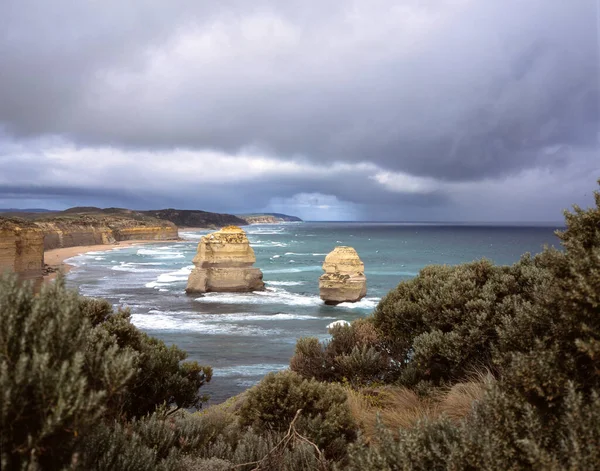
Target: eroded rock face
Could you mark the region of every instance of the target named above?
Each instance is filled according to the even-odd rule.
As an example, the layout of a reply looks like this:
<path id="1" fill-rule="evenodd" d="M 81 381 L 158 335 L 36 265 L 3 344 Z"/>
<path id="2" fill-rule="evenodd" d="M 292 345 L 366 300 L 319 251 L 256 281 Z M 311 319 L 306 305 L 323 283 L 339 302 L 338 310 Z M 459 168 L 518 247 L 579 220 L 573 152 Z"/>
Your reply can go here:
<path id="1" fill-rule="evenodd" d="M 250 245 L 245 232 L 237 226 L 227 226 L 220 230 L 203 236 L 198 246 L 197 254 L 193 261 L 195 267 L 188 279 L 186 293 L 223 292 L 244 292 L 264 290 L 263 276 L 261 270 L 252 266 L 256 260 L 254 252 Z"/>
<path id="2" fill-rule="evenodd" d="M 322 269 L 326 272 L 319 279 L 320 298 L 327 304 L 334 305 L 344 302 L 357 302 L 365 296 L 367 291 L 366 280 L 364 273 L 364 265 L 354 248 L 345 246 L 338 246 L 326 256 Z"/>
<path id="3" fill-rule="evenodd" d="M 156 225 L 123 217 L 86 217 L 72 220 L 61 219 L 53 220 L 35 221 L 36 225 L 44 231 L 44 250 L 77 246 L 112 244 L 118 241 L 135 240 L 176 240 L 178 236 L 178 229 L 173 223 L 166 221 L 156 221 Z"/>
<path id="4" fill-rule="evenodd" d="M 42 278 L 42 273 L 44 257 L 44 235 L 42 231 L 34 225 L 25 221 L 18 223 L 4 220 L 0 222 L 0 274 L 6 271 L 12 272 L 18 274 L 20 279 L 36 281 Z"/>

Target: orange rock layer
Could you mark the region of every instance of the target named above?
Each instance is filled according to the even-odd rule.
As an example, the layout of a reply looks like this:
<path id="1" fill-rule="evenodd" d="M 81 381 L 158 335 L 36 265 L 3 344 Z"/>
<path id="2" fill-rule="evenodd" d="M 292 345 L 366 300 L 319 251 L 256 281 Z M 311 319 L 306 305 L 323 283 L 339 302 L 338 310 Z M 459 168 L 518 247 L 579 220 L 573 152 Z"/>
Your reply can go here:
<path id="1" fill-rule="evenodd" d="M 42 230 L 32 225 L 26 225 L 23 227 L 16 224 L 7 223 L 3 223 L 0 229 L 0 273 L 7 272 L 13 272 L 19 274 L 20 278 L 27 280 L 36 280 L 41 279 L 43 266 L 44 235 Z"/>

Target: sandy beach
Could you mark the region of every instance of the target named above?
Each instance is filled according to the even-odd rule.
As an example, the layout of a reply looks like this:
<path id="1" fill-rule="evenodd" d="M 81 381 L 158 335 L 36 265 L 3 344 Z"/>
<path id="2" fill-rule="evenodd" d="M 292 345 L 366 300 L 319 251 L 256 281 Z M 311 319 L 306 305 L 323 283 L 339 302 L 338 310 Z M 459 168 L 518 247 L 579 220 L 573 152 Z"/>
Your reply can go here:
<path id="1" fill-rule="evenodd" d="M 95 251 L 105 251 L 114 249 L 123 248 L 135 245 L 145 245 L 155 243 L 161 243 L 165 241 L 137 240 L 131 240 L 129 241 L 123 241 L 113 244 L 107 244 L 83 246 L 78 246 L 49 250 L 44 252 L 44 263 L 49 266 L 65 273 L 66 273 L 73 267 L 64 261 L 75 256 Z M 51 273 L 44 276 L 44 281 L 50 281 L 56 277 L 58 273 Z"/>
<path id="2" fill-rule="evenodd" d="M 53 268 L 66 273 L 72 269 L 73 267 L 64 261 L 75 256 L 95 251 L 105 251 L 137 245 L 146 245 L 156 243 L 164 243 L 164 240 L 130 240 L 128 241 L 121 241 L 114 244 L 107 244 L 69 247 L 50 250 L 44 252 L 44 263 Z M 188 231 L 192 232 L 196 231 L 217 230 L 213 229 L 200 227 L 183 227 L 178 230 Z M 44 281 L 48 281 L 54 279 L 58 273 L 51 273 L 44 276 Z M 168 241 L 171 242 L 184 242 L 183 239 Z"/>

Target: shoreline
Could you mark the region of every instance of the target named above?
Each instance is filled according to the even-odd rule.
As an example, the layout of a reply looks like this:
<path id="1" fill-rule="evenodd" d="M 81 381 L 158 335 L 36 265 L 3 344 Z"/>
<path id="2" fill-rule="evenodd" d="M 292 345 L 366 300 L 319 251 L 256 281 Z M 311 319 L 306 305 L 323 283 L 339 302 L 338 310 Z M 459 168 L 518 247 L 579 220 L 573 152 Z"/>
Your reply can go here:
<path id="1" fill-rule="evenodd" d="M 44 264 L 58 271 L 43 275 L 44 282 L 48 282 L 56 278 L 59 272 L 65 274 L 75 267 L 65 262 L 67 259 L 90 252 L 101 251 L 108 251 L 116 249 L 139 245 L 146 245 L 156 243 L 170 242 L 163 240 L 128 240 L 110 244 L 89 245 L 52 249 L 44 252 Z"/>
<path id="2" fill-rule="evenodd" d="M 106 251 L 138 245 L 146 245 L 156 243 L 160 243 L 171 242 L 175 243 L 180 242 L 190 242 L 190 240 L 184 239 L 180 238 L 172 240 L 135 240 L 121 241 L 111 244 L 85 245 L 60 248 L 44 251 L 44 265 L 56 270 L 43 276 L 44 283 L 54 280 L 59 273 L 66 274 L 75 267 L 64 261 L 73 257 L 91 252 L 100 251 Z M 204 227 L 179 227 L 178 231 L 196 232 L 197 231 L 211 231 L 219 229 Z"/>

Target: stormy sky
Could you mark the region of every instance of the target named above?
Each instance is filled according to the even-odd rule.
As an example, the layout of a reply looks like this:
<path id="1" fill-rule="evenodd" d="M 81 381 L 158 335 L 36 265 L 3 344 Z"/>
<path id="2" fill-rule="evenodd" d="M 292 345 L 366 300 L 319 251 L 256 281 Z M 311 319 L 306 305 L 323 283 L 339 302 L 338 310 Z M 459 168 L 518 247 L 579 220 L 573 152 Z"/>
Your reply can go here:
<path id="1" fill-rule="evenodd" d="M 561 211 L 575 203 L 588 206 L 600 174 L 600 0 L 224 0 L 214 1 L 194 0 L 1 0 L 0 5 L 0 207 L 40 207 L 60 209 L 76 205 L 117 206 L 143 209 L 172 207 L 236 213 L 264 211 L 284 212 L 312 220 L 560 221 Z"/>

